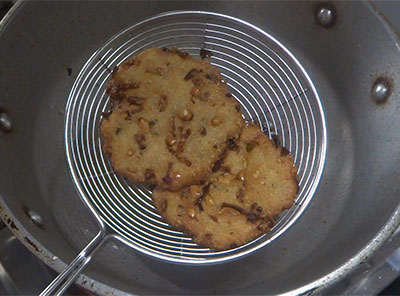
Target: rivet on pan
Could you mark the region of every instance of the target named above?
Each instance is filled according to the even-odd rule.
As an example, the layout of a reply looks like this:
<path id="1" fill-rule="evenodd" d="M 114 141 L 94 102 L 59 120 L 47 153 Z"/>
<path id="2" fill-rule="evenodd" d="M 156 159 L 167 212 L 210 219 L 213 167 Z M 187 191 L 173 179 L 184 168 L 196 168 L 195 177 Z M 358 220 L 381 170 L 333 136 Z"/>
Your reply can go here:
<path id="1" fill-rule="evenodd" d="M 333 27 L 336 21 L 337 16 L 336 11 L 333 5 L 329 3 L 322 3 L 317 6 L 316 11 L 316 19 L 319 25 L 323 27 L 328 28 Z"/>
<path id="2" fill-rule="evenodd" d="M 372 88 L 371 93 L 372 98 L 377 104 L 381 104 L 385 103 L 388 99 L 391 93 L 391 85 L 389 81 L 387 79 L 383 78 L 378 78 L 375 82 Z"/>
<path id="3" fill-rule="evenodd" d="M 31 220 L 34 224 L 43 229 L 44 228 L 43 221 L 42 217 L 35 211 L 30 209 L 29 208 L 24 206 L 23 209 L 26 214 Z"/>
<path id="4" fill-rule="evenodd" d="M 43 221 L 41 216 L 34 211 L 33 210 L 29 210 L 28 213 L 29 216 L 32 221 L 33 222 L 37 225 L 39 225 L 43 226 Z"/>
<path id="5" fill-rule="evenodd" d="M 11 132 L 12 128 L 12 124 L 11 119 L 8 114 L 4 111 L 0 109 L 0 129 L 3 133 L 7 133 Z"/>

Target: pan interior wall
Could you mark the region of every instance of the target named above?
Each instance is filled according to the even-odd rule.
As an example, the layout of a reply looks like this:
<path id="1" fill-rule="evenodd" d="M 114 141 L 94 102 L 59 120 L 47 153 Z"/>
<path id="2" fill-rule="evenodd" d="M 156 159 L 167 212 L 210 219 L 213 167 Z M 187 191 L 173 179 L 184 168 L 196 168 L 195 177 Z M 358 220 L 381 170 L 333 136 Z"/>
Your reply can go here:
<path id="1" fill-rule="evenodd" d="M 1 34 L 0 55 L 8 58 L 0 60 L 0 76 L 1 86 L 0 107 L 6 109 L 13 123 L 13 131 L 7 135 L 0 134 L 0 194 L 4 203 L 12 213 L 17 226 L 22 224 L 33 242 L 38 242 L 45 247 L 37 254 L 49 263 L 47 250 L 68 263 L 93 235 L 97 229 L 74 188 L 65 158 L 65 149 L 63 140 L 64 110 L 69 92 L 80 70 L 93 52 L 111 36 L 141 20 L 161 12 L 181 9 L 212 11 L 234 16 L 252 23 L 279 39 L 296 57 L 310 75 L 322 101 L 327 122 L 328 137 L 327 158 L 323 175 L 318 189 L 309 206 L 297 222 L 280 238 L 251 256 L 227 264 L 197 267 L 168 264 L 145 257 L 130 249 L 117 243 L 111 243 L 102 250 L 85 273 L 106 285 L 93 284 L 82 276 L 79 280 L 81 284 L 102 294 L 109 292 L 112 287 L 131 293 L 191 293 L 195 292 L 244 293 L 280 293 L 301 287 L 333 271 L 362 249 L 383 227 L 397 206 L 400 181 L 398 183 L 400 138 L 398 112 L 398 86 L 394 82 L 391 96 L 386 104 L 376 105 L 371 98 L 371 88 L 376 79 L 382 76 L 398 81 L 400 62 L 396 38 L 369 5 L 357 2 L 335 3 L 338 16 L 336 26 L 326 29 L 316 24 L 314 13 L 316 3 L 243 1 L 191 2 L 136 2 L 82 2 L 77 5 L 72 2 L 27 2 L 22 5 Z M 38 227 L 25 215 L 24 206 L 33 209 L 43 217 L 44 230 Z M 15 232 L 24 241 L 25 231 L 21 228 Z M 62 265 L 54 265 L 57 270 Z"/>

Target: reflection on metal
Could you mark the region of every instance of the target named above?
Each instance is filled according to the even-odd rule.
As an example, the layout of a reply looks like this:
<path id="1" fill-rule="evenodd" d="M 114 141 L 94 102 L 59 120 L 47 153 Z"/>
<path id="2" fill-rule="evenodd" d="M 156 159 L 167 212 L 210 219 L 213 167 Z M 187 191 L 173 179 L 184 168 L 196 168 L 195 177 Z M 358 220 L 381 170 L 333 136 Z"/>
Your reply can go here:
<path id="1" fill-rule="evenodd" d="M 11 132 L 12 128 L 12 124 L 10 116 L 4 111 L 5 110 L 0 109 L 0 131 L 4 132 L 2 133 L 7 133 Z"/>
<path id="2" fill-rule="evenodd" d="M 43 229 L 44 228 L 43 221 L 42 217 L 35 211 L 24 206 L 23 209 L 26 214 L 31 220 L 34 224 Z"/>
<path id="3" fill-rule="evenodd" d="M 2 286 L 2 288 L 6 290 L 9 295 L 16 295 L 20 294 L 20 293 L 15 283 L 9 275 L 2 264 L 0 262 L 0 283 Z"/>
<path id="4" fill-rule="evenodd" d="M 322 3 L 317 6 L 315 13 L 317 22 L 320 26 L 327 28 L 330 28 L 334 26 L 336 22 L 337 17 L 337 13 L 335 7 L 330 3 Z"/>
<path id="5" fill-rule="evenodd" d="M 371 93 L 372 98 L 377 104 L 381 104 L 385 103 L 388 99 L 391 93 L 391 84 L 389 79 L 381 77 L 376 80 L 372 88 Z"/>
<path id="6" fill-rule="evenodd" d="M 0 295 L 37 295 L 43 287 L 48 284 L 55 275 L 54 271 L 50 269 L 42 262 L 35 257 L 12 233 L 8 228 L 6 228 L 0 231 Z"/>

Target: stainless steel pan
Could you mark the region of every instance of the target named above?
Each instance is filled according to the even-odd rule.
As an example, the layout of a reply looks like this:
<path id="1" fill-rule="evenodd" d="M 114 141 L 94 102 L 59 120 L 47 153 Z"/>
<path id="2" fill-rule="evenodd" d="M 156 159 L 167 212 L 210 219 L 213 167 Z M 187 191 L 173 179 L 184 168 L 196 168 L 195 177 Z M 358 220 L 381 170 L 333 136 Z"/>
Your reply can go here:
<path id="1" fill-rule="evenodd" d="M 270 294 L 290 292 L 301 293 L 323 289 L 345 276 L 371 255 L 398 226 L 398 200 L 399 144 L 397 110 L 399 56 L 397 36 L 390 26 L 370 4 L 357 2 L 325 4 L 309 2 L 83 2 L 78 4 L 71 2 L 19 2 L 2 23 L 0 50 L 2 58 L 0 112 L 2 131 L 0 138 L 0 174 L 1 216 L 22 242 L 47 264 L 61 272 L 99 232 L 98 221 L 90 214 L 76 191 L 65 156 L 64 121 L 67 99 L 79 72 L 93 53 L 118 32 L 161 12 L 179 10 L 212 11 L 244 20 L 277 38 L 296 58 L 308 74 L 322 103 L 327 129 L 327 150 L 325 166 L 318 189 L 299 218 L 282 234 L 257 252 L 235 261 L 204 266 L 182 265 L 163 262 L 143 255 L 121 241 L 108 240 L 99 248 L 91 264 L 77 280 L 80 285 L 98 294 L 119 293 L 266 293 Z"/>

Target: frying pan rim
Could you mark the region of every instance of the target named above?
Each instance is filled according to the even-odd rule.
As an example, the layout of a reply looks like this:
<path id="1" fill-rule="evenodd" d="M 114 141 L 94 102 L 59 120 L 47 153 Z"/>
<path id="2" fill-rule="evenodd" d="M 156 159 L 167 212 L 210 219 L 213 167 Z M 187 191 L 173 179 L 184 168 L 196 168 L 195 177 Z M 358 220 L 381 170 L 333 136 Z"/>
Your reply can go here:
<path id="1" fill-rule="evenodd" d="M 371 239 L 364 247 L 361 247 L 361 251 L 357 253 L 346 262 L 333 271 L 309 283 L 304 286 L 284 294 L 284 295 L 293 294 L 299 294 L 321 290 L 335 283 L 357 268 L 360 263 L 367 261 L 374 252 L 393 234 L 400 224 L 400 203 L 395 209 L 376 236 Z M 12 232 L 19 240 L 24 245 L 36 256 L 54 270 L 60 272 L 64 270 L 67 264 L 53 254 L 39 243 L 36 238 L 26 231 L 25 227 L 17 220 L 8 207 L 0 193 L 0 217 Z M 76 282 L 87 289 L 93 292 L 100 292 L 111 291 L 123 294 L 127 294 L 124 292 L 106 285 L 82 273 Z M 24 0 L 18 0 L 0 22 L 0 38 L 8 23 L 25 4 Z M 368 7 L 378 13 L 377 15 L 387 27 L 389 34 L 398 36 L 398 34 L 387 20 L 383 18 L 380 11 L 371 2 L 364 2 Z M 10 221 L 12 221 L 16 227 L 10 227 Z"/>

